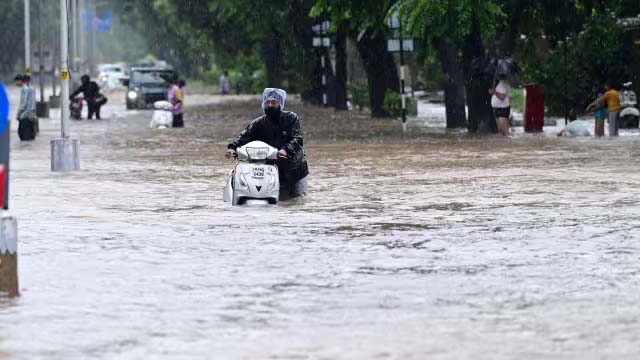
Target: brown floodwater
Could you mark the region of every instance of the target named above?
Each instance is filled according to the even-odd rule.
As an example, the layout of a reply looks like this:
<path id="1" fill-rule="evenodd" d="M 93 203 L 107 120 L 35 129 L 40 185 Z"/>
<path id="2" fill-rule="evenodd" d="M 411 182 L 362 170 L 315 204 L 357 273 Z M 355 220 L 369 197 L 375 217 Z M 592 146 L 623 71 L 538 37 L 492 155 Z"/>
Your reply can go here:
<path id="1" fill-rule="evenodd" d="M 207 359 L 638 359 L 640 349 L 640 133 L 626 130 L 619 139 L 557 138 L 553 129 L 541 134 L 514 133 L 511 138 L 470 136 L 461 131 L 430 127 L 431 119 L 410 122 L 407 136 L 397 120 L 371 120 L 358 112 L 343 114 L 293 103 L 291 108 L 302 116 L 311 174 L 311 190 L 307 197 L 269 207 L 234 207 L 222 202 L 222 188 L 232 164 L 222 158 L 228 140 L 260 112 L 258 100 L 189 108 L 185 129 L 149 130 L 150 112 L 127 112 L 113 107 L 110 120 L 72 122 L 72 134 L 81 139 L 81 172 L 66 174 L 50 173 L 49 140 L 57 136 L 57 122 L 43 119 L 41 136 L 33 143 L 13 142 L 11 208 L 19 223 L 19 272 L 22 297 L 0 302 L 0 359 Z"/>

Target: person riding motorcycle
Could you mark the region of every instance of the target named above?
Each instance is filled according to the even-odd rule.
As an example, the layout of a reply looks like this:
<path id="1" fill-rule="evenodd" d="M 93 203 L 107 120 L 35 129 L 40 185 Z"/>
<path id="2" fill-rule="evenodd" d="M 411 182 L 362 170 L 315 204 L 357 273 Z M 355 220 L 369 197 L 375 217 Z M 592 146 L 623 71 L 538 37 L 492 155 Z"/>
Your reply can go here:
<path id="1" fill-rule="evenodd" d="M 252 121 L 241 133 L 236 139 L 229 144 L 225 156 L 230 159 L 236 157 L 236 149 L 252 141 L 262 141 L 279 150 L 277 163 L 281 187 L 281 195 L 293 197 L 304 195 L 307 191 L 308 186 L 307 177 L 309 173 L 303 142 L 303 133 L 298 115 L 292 112 L 284 111 L 286 93 L 283 89 L 266 88 L 263 93 L 262 109 L 265 114 Z"/>

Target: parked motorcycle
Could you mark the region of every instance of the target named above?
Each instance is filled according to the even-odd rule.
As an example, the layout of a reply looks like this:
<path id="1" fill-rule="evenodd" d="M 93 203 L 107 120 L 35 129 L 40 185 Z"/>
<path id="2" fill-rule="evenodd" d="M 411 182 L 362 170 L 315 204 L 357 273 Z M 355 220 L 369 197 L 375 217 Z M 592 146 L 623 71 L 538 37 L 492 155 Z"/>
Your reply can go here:
<path id="1" fill-rule="evenodd" d="M 624 84 L 620 93 L 620 98 L 621 110 L 619 115 L 620 123 L 620 128 L 638 128 L 640 121 L 640 111 L 637 107 L 637 99 L 636 94 L 631 88 L 632 82 L 628 82 Z"/>
<path id="2" fill-rule="evenodd" d="M 81 97 L 77 97 L 73 99 L 72 99 L 69 105 L 71 119 L 77 120 L 81 120 L 82 114 L 83 104 L 83 100 Z"/>

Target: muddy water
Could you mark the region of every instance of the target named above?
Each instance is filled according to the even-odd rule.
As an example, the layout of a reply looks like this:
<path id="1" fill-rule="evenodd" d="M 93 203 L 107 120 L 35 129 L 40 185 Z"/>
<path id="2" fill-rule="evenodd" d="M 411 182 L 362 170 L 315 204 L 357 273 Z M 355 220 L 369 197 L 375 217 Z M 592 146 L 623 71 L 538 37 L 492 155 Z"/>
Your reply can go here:
<path id="1" fill-rule="evenodd" d="M 192 359 L 197 358 L 264 359 L 636 359 L 640 354 L 640 136 L 627 130 L 620 139 L 560 139 L 549 134 L 533 135 L 516 134 L 512 139 L 478 138 L 412 124 L 408 137 L 399 136 L 400 125 L 297 106 L 293 108 L 303 115 L 311 170 L 312 192 L 306 198 L 272 207 L 230 207 L 222 202 L 223 181 L 231 165 L 222 159 L 226 141 L 255 113 L 255 104 L 235 103 L 191 110 L 187 129 L 164 131 L 146 129 L 149 114 L 141 112 L 107 121 L 73 123 L 72 131 L 82 140 L 82 172 L 56 175 L 49 172 L 48 140 L 56 135 L 55 122 L 43 123 L 43 134 L 34 144 L 13 143 L 12 211 L 19 218 L 21 299 L 0 302 L 0 359 Z"/>

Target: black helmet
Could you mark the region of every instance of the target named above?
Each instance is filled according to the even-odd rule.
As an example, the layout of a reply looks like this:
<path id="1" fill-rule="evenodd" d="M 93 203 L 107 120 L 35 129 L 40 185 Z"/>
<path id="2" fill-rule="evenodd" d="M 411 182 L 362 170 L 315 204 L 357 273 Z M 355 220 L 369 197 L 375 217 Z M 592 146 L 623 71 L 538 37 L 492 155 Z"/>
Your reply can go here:
<path id="1" fill-rule="evenodd" d="M 90 81 L 90 76 L 86 74 L 81 76 L 81 81 L 82 83 L 86 83 Z"/>
<path id="2" fill-rule="evenodd" d="M 17 74 L 14 78 L 14 81 L 25 81 L 24 77 L 25 76 L 21 74 Z"/>

